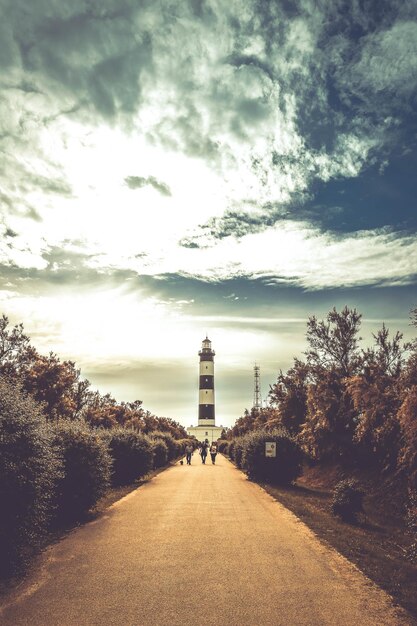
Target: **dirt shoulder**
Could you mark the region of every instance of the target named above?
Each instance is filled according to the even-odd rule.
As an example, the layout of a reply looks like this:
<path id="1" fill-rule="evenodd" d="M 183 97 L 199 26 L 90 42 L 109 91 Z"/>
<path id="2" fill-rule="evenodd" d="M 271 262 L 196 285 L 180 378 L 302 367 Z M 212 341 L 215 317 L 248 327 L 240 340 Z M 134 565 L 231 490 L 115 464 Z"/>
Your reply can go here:
<path id="1" fill-rule="evenodd" d="M 402 516 L 404 501 L 404 495 L 396 485 L 383 483 L 380 477 L 369 475 L 358 476 L 368 493 L 364 503 L 365 514 L 362 520 L 356 525 L 347 524 L 334 517 L 330 509 L 332 487 L 343 475 L 338 468 L 311 469 L 307 468 L 303 476 L 293 488 L 280 488 L 262 485 L 266 491 L 299 517 L 302 521 L 312 529 L 320 539 L 326 542 L 356 565 L 372 580 L 391 595 L 398 604 L 406 609 L 417 619 L 417 567 L 406 560 L 405 554 L 409 539 L 405 532 Z"/>

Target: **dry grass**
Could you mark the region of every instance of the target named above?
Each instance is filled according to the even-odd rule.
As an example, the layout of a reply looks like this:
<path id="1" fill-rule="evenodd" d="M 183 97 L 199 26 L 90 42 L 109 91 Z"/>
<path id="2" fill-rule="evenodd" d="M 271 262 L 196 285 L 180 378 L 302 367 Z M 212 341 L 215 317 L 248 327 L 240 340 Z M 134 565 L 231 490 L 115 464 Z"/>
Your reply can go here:
<path id="1" fill-rule="evenodd" d="M 399 605 L 405 607 L 417 619 L 417 564 L 412 564 L 404 557 L 410 540 L 405 531 L 403 518 L 405 495 L 401 485 L 382 480 L 380 475 L 369 473 L 357 473 L 354 477 L 360 480 L 367 493 L 364 503 L 365 514 L 357 525 L 346 524 L 332 515 L 330 508 L 332 488 L 337 481 L 346 476 L 340 468 L 307 468 L 303 476 L 293 488 L 279 488 L 263 485 L 266 490 L 281 503 L 293 512 L 315 532 L 318 537 L 329 544 L 355 564 L 371 579 L 390 594 Z"/>

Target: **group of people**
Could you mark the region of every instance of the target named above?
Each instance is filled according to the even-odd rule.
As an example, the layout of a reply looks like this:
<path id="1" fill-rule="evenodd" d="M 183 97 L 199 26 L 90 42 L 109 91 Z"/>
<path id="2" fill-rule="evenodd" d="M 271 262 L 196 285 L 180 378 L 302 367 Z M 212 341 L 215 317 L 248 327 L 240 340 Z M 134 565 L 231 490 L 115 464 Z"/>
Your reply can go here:
<path id="1" fill-rule="evenodd" d="M 208 453 L 210 453 L 211 459 L 213 465 L 215 464 L 216 456 L 218 451 L 217 446 L 214 442 L 210 445 L 207 439 L 205 441 L 199 444 L 198 451 L 201 457 L 202 463 L 205 464 Z M 193 448 L 189 443 L 186 447 L 186 459 L 187 465 L 191 465 L 191 458 L 193 454 Z"/>

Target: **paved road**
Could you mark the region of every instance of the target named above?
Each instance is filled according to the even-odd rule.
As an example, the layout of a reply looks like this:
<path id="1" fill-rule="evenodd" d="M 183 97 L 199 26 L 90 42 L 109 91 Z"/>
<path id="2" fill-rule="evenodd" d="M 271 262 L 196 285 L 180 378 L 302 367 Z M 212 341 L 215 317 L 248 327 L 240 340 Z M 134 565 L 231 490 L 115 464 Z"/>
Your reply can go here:
<path id="1" fill-rule="evenodd" d="M 245 476 L 221 456 L 216 465 L 202 465 L 194 454 L 192 466 L 173 466 L 111 507 L 101 518 L 78 529 L 46 552 L 40 569 L 0 613 L 0 623 L 4 626 L 82 626 L 86 625 L 149 626 L 225 625 L 232 626 L 396 626 L 413 623 L 393 608 L 388 597 L 341 556 L 321 544 L 303 523 L 256 485 L 246 480 Z"/>

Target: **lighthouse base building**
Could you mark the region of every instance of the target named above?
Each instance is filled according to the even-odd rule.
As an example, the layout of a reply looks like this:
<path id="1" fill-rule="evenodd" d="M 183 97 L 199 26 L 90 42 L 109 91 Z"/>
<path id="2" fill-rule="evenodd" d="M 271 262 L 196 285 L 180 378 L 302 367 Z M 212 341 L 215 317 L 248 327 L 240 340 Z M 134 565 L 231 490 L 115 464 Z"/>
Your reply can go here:
<path id="1" fill-rule="evenodd" d="M 215 426 L 211 427 L 201 426 L 192 426 L 187 428 L 187 432 L 189 436 L 194 436 L 198 441 L 203 442 L 207 439 L 211 445 L 213 441 L 215 442 L 221 438 L 221 434 L 223 430 L 223 427 Z"/>
<path id="2" fill-rule="evenodd" d="M 200 358 L 199 371 L 199 398 L 198 421 L 198 426 L 192 426 L 187 429 L 188 435 L 197 437 L 197 440 L 202 442 L 207 439 L 210 444 L 220 438 L 223 430 L 223 426 L 215 426 L 215 419 L 214 386 L 214 357 L 215 353 L 211 347 L 211 342 L 207 337 L 202 343 L 202 347 L 198 354 Z"/>

